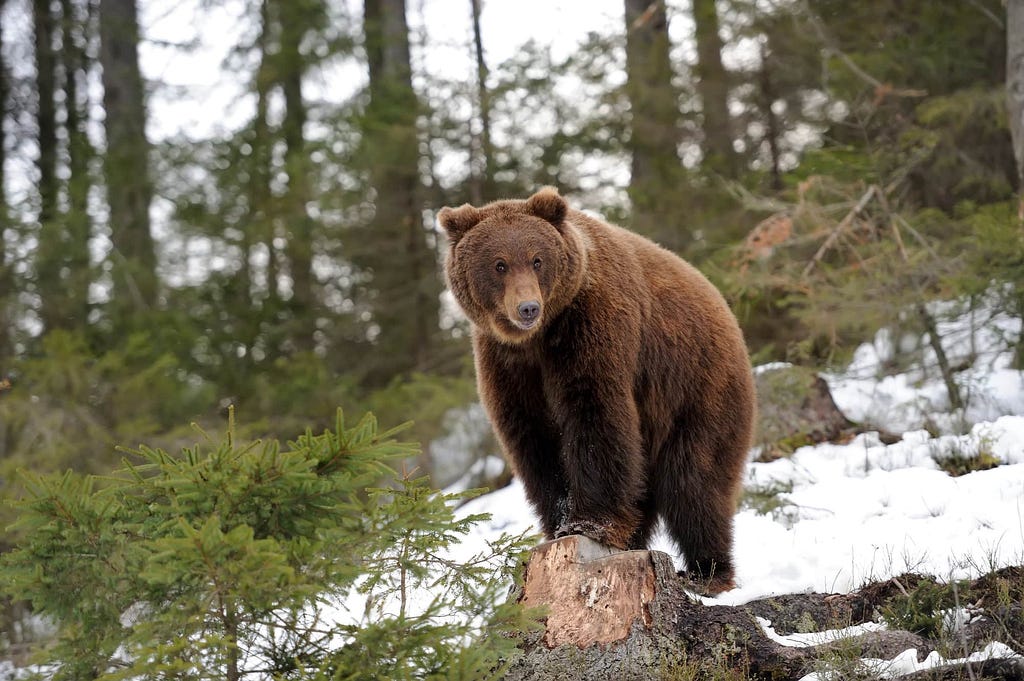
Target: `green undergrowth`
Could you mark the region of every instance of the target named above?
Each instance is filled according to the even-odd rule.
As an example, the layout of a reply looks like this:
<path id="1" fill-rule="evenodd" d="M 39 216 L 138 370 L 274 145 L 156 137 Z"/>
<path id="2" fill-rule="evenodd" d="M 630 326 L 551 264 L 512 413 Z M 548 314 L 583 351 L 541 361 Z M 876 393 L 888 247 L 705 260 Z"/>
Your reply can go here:
<path id="1" fill-rule="evenodd" d="M 27 474 L 15 530 L 20 540 L 0 561 L 0 583 L 9 598 L 28 600 L 34 613 L 55 625 L 55 636 L 39 643 L 35 659 L 53 679 L 336 679 L 496 679 L 516 648 L 510 633 L 530 627 L 523 611 L 504 598 L 530 540 L 523 535 L 504 535 L 477 554 L 457 561 L 448 554 L 486 515 L 454 516 L 455 505 L 480 490 L 447 495 L 430 488 L 425 479 L 401 475 L 402 463 L 417 455 L 419 446 L 394 438 L 401 429 L 381 429 L 370 413 L 351 425 L 338 410 L 333 428 L 316 435 L 310 429 L 288 443 L 240 439 L 232 414 L 225 434 L 217 439 L 202 432 L 200 442 L 176 455 L 145 446 L 127 452 L 121 469 L 105 476 Z"/>

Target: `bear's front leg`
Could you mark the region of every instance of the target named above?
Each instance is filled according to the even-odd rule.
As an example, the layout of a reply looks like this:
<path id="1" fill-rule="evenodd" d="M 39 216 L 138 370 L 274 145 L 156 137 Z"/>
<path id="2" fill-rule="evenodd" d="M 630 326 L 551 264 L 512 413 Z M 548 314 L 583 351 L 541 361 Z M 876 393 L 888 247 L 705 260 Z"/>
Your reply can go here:
<path id="1" fill-rule="evenodd" d="M 507 348 L 503 348 L 490 339 L 477 337 L 474 341 L 476 355 L 479 393 L 503 450 L 540 520 L 541 527 L 547 539 L 554 539 L 556 530 L 565 523 L 568 509 L 568 490 L 560 456 L 561 448 L 558 429 L 546 404 L 539 366 L 519 358 Z"/>
<path id="2" fill-rule="evenodd" d="M 626 549 L 642 520 L 640 504 L 646 482 L 639 418 L 631 388 L 626 380 L 617 381 L 602 372 L 583 367 L 571 375 L 562 377 L 554 387 L 560 407 L 559 419 L 562 426 L 562 467 L 565 472 L 569 491 L 569 507 L 567 521 L 556 530 L 556 537 L 572 534 L 582 534 L 614 548 Z"/>

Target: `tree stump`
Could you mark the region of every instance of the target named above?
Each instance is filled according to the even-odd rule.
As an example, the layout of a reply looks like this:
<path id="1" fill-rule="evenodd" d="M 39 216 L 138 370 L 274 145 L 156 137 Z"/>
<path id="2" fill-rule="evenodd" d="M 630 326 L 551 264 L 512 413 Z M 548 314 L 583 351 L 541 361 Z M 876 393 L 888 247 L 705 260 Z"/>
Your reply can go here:
<path id="1" fill-rule="evenodd" d="M 562 645 L 575 645 L 581 649 L 592 645 L 606 646 L 627 639 L 634 622 L 649 628 L 651 621 L 647 606 L 655 596 L 655 574 L 649 551 L 617 552 L 583 536 L 573 535 L 562 539 L 545 543 L 535 550 L 527 568 L 520 602 L 527 607 L 547 607 L 546 628 L 540 644 L 550 648 Z"/>

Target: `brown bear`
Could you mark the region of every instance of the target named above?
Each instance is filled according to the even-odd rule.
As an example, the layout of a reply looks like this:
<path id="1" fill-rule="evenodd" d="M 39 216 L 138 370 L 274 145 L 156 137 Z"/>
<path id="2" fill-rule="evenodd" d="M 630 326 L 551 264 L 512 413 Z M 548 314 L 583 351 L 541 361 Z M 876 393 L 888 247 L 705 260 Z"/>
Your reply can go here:
<path id="1" fill-rule="evenodd" d="M 732 523 L 754 422 L 755 394 L 750 362 L 738 323 L 718 290 L 691 265 L 643 237 L 571 209 L 554 188 L 545 187 L 526 200 L 502 200 L 480 207 L 443 208 L 437 216 L 450 241 L 445 270 L 452 293 L 471 321 L 479 393 L 499 439 L 549 539 L 578 533 L 619 549 L 645 548 L 659 516 L 685 557 L 689 573 L 713 593 L 733 587 Z"/>

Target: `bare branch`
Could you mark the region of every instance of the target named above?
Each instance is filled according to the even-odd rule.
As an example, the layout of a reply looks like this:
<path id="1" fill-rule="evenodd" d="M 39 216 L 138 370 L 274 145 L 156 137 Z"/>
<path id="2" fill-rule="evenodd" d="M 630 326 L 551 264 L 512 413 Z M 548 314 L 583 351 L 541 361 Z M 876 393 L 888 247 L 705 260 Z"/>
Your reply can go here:
<path id="1" fill-rule="evenodd" d="M 803 9 L 813 29 L 827 52 L 837 57 L 852 73 L 875 89 L 876 102 L 880 101 L 888 95 L 917 98 L 927 96 L 927 91 L 922 89 L 911 89 L 895 88 L 890 84 L 884 83 L 865 71 L 837 46 L 828 34 L 825 25 L 805 1 Z"/>
<path id="2" fill-rule="evenodd" d="M 802 278 L 806 278 L 813 270 L 822 257 L 823 257 L 852 222 L 865 208 L 871 199 L 878 191 L 877 185 L 871 185 L 856 204 L 838 224 L 805 267 L 802 273 Z"/>

